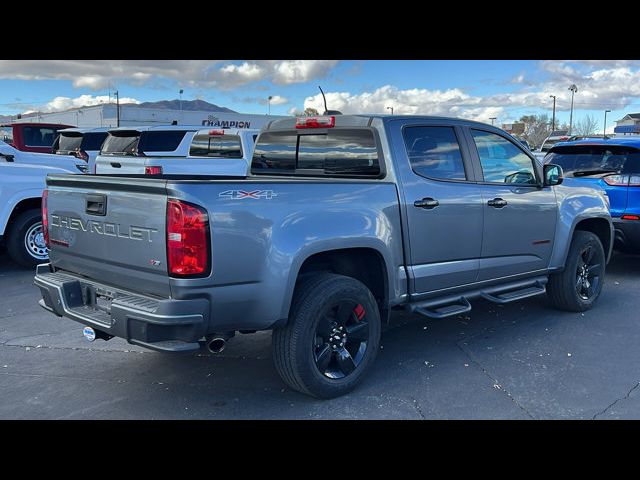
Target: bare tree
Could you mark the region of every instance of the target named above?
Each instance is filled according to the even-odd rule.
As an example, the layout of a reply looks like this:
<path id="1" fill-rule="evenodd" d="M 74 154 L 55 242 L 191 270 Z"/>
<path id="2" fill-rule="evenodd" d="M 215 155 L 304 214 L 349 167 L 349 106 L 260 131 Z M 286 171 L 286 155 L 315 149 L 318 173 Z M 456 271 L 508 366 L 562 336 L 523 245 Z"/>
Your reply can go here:
<path id="1" fill-rule="evenodd" d="M 526 115 L 521 117 L 519 121 L 525 123 L 525 130 L 522 136 L 526 140 L 533 146 L 539 146 L 549 134 L 551 130 L 551 120 L 547 114 L 542 114 L 538 115 Z"/>
<path id="2" fill-rule="evenodd" d="M 587 115 L 579 121 L 574 124 L 572 134 L 585 136 L 590 135 L 595 133 L 599 124 L 591 115 Z"/>

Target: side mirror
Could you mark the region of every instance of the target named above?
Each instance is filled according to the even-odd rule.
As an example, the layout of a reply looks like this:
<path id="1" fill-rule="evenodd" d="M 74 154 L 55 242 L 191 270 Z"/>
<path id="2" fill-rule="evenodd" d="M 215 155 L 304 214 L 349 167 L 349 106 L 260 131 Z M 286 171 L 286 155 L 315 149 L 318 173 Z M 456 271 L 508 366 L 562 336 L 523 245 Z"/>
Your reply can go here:
<path id="1" fill-rule="evenodd" d="M 5 161 L 10 162 L 14 162 L 14 155 L 10 154 L 0 154 L 1 156 L 5 158 Z"/>
<path id="2" fill-rule="evenodd" d="M 552 164 L 547 164 L 543 166 L 544 186 L 549 186 L 560 185 L 563 181 L 563 172 L 562 168 L 558 165 Z"/>

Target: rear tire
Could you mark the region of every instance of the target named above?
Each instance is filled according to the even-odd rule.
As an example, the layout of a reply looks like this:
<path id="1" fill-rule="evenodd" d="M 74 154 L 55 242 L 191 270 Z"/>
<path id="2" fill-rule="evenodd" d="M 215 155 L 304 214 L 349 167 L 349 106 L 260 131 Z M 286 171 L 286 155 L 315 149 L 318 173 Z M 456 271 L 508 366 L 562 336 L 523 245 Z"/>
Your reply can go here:
<path id="1" fill-rule="evenodd" d="M 31 269 L 37 265 L 48 261 L 48 254 L 45 246 L 42 231 L 42 215 L 40 209 L 32 209 L 21 213 L 12 221 L 8 230 L 6 243 L 8 253 L 12 260 L 22 266 Z"/>
<path id="2" fill-rule="evenodd" d="M 378 305 L 370 290 L 362 283 L 354 278 L 328 273 L 320 273 L 304 280 L 296 288 L 287 325 L 272 332 L 272 348 L 276 369 L 285 383 L 295 390 L 319 398 L 332 398 L 346 394 L 358 384 L 373 364 L 379 348 L 381 325 Z"/>
<path id="3" fill-rule="evenodd" d="M 587 231 L 575 231 L 563 272 L 551 275 L 547 288 L 548 296 L 555 307 L 563 310 L 575 312 L 582 312 L 591 308 L 599 297 L 604 283 L 606 258 L 601 241 L 595 234 Z"/>

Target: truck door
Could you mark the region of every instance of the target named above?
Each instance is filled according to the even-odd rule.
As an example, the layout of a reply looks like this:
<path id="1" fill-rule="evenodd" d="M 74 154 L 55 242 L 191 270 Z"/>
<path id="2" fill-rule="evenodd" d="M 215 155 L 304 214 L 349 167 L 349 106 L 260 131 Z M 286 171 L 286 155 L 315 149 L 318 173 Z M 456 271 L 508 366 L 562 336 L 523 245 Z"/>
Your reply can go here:
<path id="1" fill-rule="evenodd" d="M 541 170 L 537 170 L 536 162 L 519 146 L 504 135 L 480 128 L 469 128 L 466 132 L 470 139 L 472 155 L 480 168 L 483 179 L 478 185 L 482 192 L 484 218 L 482 250 L 478 281 L 488 280 L 544 270 L 548 267 L 554 241 L 557 216 L 557 204 L 555 194 L 551 187 L 542 187 Z"/>
<path id="2" fill-rule="evenodd" d="M 461 128 L 446 123 L 398 120 L 388 122 L 399 182 L 410 293 L 416 295 L 475 282 L 478 273 L 482 236 L 482 198 L 479 188 L 474 182 L 475 177 Z"/>

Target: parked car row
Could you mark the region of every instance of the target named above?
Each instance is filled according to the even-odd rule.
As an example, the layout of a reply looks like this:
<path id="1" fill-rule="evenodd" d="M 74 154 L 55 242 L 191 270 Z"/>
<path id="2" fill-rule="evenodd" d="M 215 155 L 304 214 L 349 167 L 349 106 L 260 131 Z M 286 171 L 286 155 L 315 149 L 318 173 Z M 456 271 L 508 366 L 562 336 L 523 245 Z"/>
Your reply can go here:
<path id="1" fill-rule="evenodd" d="M 108 128 L 67 128 L 63 125 L 13 124 L 4 129 L 5 139 L 13 143 L 0 142 L 0 160 L 2 167 L 0 182 L 0 199 L 3 209 L 0 219 L 0 242 L 6 244 L 9 254 L 16 263 L 31 268 L 48 259 L 47 249 L 44 245 L 40 215 L 41 196 L 46 175 L 55 172 L 119 175 L 141 174 L 208 175 L 243 177 L 247 175 L 254 144 L 259 131 L 246 129 L 205 129 L 201 127 L 169 126 Z M 25 139 L 40 135 L 39 143 L 49 143 L 49 147 L 40 144 L 35 151 L 31 140 L 25 145 Z M 22 165 L 26 168 L 10 168 L 11 164 Z"/>

